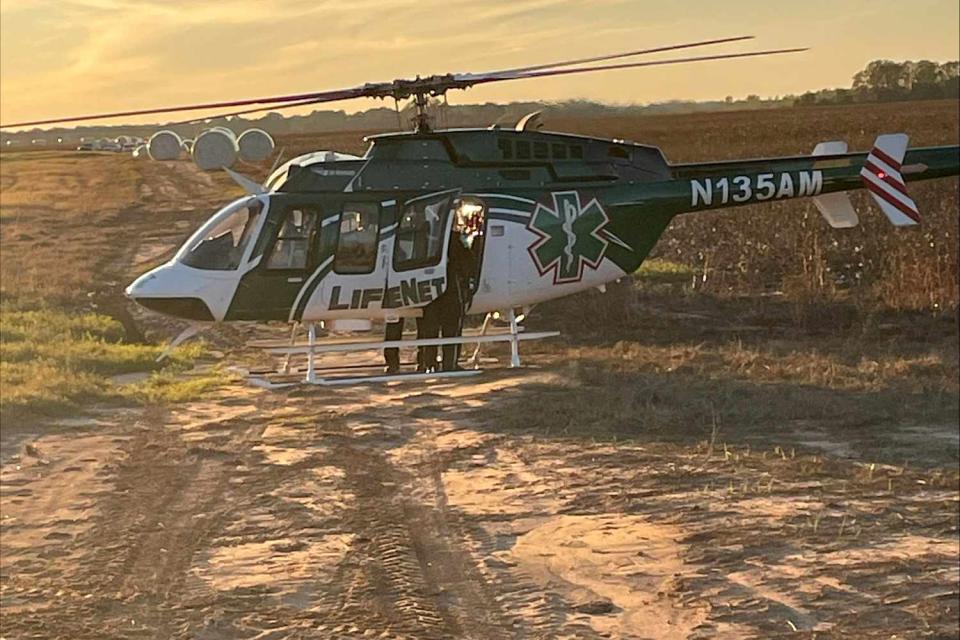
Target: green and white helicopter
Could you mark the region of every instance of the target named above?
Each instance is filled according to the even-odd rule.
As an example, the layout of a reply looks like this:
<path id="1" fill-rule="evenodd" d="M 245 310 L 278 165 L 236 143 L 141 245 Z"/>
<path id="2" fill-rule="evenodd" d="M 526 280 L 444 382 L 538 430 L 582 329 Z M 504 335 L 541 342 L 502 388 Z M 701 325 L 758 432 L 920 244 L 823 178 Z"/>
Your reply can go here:
<path id="1" fill-rule="evenodd" d="M 308 344 L 271 350 L 279 354 L 307 355 L 305 382 L 317 384 L 471 375 L 475 370 L 364 376 L 327 375 L 316 366 L 316 354 L 459 343 L 510 342 L 512 366 L 519 366 L 519 341 L 554 336 L 555 332 L 523 333 L 518 321 L 532 305 L 612 282 L 637 269 L 676 215 L 768 201 L 810 197 L 831 227 L 844 228 L 859 224 L 847 192 L 866 188 L 893 225 L 918 225 L 920 216 L 905 183 L 959 174 L 960 146 L 909 149 L 906 134 L 880 134 L 870 152 L 848 153 L 845 141 L 820 142 L 811 155 L 671 165 L 659 148 L 627 142 L 541 131 L 535 113 L 511 128 L 434 130 L 427 115 L 428 101 L 452 90 L 495 82 L 650 66 L 791 53 L 804 49 L 785 49 L 597 65 L 592 63 L 749 39 L 740 36 L 484 73 L 451 74 L 363 85 L 349 89 L 82 116 L 5 125 L 25 126 L 130 116 L 241 107 L 234 115 L 362 97 L 412 99 L 417 112 L 414 131 L 373 136 L 363 158 L 324 150 L 288 160 L 261 184 L 228 170 L 249 194 L 225 206 L 194 232 L 171 260 L 136 278 L 125 295 L 148 309 L 193 322 L 284 321 L 307 327 Z M 450 286 L 451 244 L 462 241 L 470 249 L 471 265 L 469 313 L 507 319 L 510 331 L 476 336 L 318 344 L 315 328 L 319 323 L 330 331 L 370 329 L 373 322 L 416 318 Z"/>

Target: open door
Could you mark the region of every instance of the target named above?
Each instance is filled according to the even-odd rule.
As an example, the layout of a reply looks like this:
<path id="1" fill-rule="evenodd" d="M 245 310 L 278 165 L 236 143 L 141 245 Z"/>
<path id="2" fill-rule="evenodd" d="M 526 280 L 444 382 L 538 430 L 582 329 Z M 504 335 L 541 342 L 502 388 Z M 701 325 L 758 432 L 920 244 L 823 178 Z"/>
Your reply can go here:
<path id="1" fill-rule="evenodd" d="M 409 199 L 400 205 L 384 297 L 383 310 L 396 309 L 396 317 L 413 315 L 407 311 L 425 306 L 437 298 L 447 287 L 447 261 L 452 209 L 460 190 L 450 190 Z"/>

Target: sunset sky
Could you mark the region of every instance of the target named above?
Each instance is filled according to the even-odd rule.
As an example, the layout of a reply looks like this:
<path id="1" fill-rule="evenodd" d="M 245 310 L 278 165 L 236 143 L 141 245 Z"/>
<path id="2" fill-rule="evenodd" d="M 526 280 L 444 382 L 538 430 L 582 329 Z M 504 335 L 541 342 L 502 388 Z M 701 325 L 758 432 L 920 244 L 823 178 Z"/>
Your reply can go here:
<path id="1" fill-rule="evenodd" d="M 758 39 L 737 45 L 704 49 L 703 54 L 808 45 L 810 52 L 785 56 L 510 82 L 451 95 L 451 103 L 583 98 L 616 103 L 645 103 L 677 99 L 714 99 L 751 94 L 769 96 L 850 84 L 851 76 L 873 58 L 954 60 L 960 57 L 960 11 L 957 0 L 806 0 L 802 2 L 739 0 L 713 1 L 579 0 L 275 0 L 1 0 L 0 5 L 0 118 L 5 122 L 75 114 L 348 87 L 366 82 L 452 71 L 481 71 L 702 39 L 751 34 Z M 372 100 L 331 104 L 328 108 L 355 111 L 383 104 Z"/>

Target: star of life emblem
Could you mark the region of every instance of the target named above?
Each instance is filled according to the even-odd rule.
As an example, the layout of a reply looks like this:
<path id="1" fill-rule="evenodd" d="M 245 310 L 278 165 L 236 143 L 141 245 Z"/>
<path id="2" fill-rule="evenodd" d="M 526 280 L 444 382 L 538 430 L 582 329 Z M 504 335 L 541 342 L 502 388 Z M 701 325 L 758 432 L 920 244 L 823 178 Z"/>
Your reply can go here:
<path id="1" fill-rule="evenodd" d="M 528 229 L 539 237 L 528 247 L 528 251 L 542 277 L 552 272 L 554 284 L 577 282 L 582 279 L 585 266 L 595 270 L 600 265 L 605 255 L 609 243 L 604 228 L 611 221 L 595 197 L 585 204 L 581 203 L 580 194 L 576 191 L 552 192 L 553 207 L 538 203 L 527 225 Z"/>

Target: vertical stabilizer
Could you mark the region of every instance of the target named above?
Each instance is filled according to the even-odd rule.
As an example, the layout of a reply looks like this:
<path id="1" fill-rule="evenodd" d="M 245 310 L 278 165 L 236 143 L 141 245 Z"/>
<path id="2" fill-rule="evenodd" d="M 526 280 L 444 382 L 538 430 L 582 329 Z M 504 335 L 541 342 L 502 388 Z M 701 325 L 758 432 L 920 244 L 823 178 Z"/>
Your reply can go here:
<path id="1" fill-rule="evenodd" d="M 860 174 L 864 184 L 877 204 L 892 223 L 897 226 L 906 226 L 918 224 L 920 220 L 918 208 L 907 192 L 903 177 L 901 164 L 905 156 L 909 140 L 907 134 L 885 134 L 877 138 Z"/>

